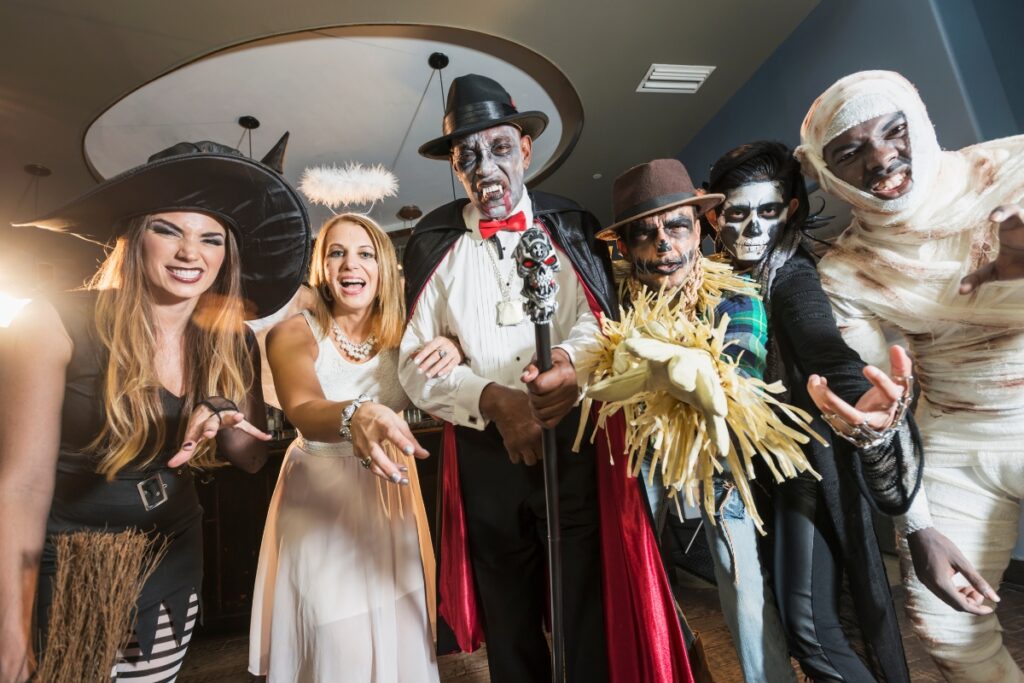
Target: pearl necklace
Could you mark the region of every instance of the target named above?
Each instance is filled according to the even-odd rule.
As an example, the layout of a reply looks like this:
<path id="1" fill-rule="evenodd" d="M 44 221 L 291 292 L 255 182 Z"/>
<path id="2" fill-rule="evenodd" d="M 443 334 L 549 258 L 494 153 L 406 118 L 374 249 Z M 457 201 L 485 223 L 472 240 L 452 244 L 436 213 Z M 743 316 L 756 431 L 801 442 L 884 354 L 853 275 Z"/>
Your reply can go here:
<path id="1" fill-rule="evenodd" d="M 354 360 L 358 361 L 362 361 L 368 358 L 377 343 L 376 337 L 372 335 L 362 343 L 358 344 L 354 343 L 345 336 L 336 322 L 332 323 L 334 337 L 338 345 L 342 351 Z"/>

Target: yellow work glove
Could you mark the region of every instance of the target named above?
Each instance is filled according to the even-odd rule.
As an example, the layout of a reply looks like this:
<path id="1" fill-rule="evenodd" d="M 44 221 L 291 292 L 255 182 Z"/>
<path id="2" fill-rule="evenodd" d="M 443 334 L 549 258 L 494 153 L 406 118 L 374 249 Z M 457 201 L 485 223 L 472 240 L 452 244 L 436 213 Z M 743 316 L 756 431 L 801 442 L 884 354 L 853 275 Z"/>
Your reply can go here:
<path id="1" fill-rule="evenodd" d="M 714 444 L 719 456 L 725 456 L 729 448 L 729 437 L 725 417 L 727 413 L 727 401 L 713 358 L 705 351 L 645 337 L 636 337 L 625 340 L 615 353 L 615 374 L 592 385 L 587 392 L 588 397 L 601 401 L 623 400 L 642 391 L 664 391 L 680 401 L 695 408 L 704 416 L 709 437 Z"/>

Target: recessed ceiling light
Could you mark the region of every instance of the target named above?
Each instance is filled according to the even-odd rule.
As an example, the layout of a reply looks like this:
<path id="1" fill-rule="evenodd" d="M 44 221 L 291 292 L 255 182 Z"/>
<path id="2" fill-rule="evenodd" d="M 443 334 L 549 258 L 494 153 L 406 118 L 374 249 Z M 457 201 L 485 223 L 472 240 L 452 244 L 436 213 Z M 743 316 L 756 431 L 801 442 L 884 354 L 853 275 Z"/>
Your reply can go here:
<path id="1" fill-rule="evenodd" d="M 691 94 L 696 92 L 716 67 L 710 66 L 676 65 L 668 64 L 652 64 L 647 73 L 638 86 L 635 92 L 680 93 Z"/>
<path id="2" fill-rule="evenodd" d="M 592 177 L 595 180 L 599 180 L 603 178 L 603 174 L 598 172 L 599 173 L 594 173 Z"/>

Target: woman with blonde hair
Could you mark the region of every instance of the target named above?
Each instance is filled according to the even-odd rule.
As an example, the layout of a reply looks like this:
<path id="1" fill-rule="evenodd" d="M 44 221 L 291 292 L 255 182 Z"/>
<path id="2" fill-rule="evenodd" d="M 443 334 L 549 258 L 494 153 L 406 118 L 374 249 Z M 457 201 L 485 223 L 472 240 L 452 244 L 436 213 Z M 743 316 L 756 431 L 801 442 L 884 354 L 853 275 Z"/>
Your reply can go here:
<path id="1" fill-rule="evenodd" d="M 290 299 L 307 266 L 309 225 L 300 199 L 275 170 L 216 143 L 181 143 L 150 158 L 149 162 L 106 181 L 69 205 L 30 224 L 101 242 L 116 241 L 90 288 L 31 302 L 7 332 L 0 385 L 0 586 L 0 682 L 26 681 L 34 668 L 31 623 L 35 595 L 37 639 L 44 649 L 55 570 L 55 535 L 72 532 L 138 529 L 166 543 L 166 553 L 144 585 L 136 603 L 133 642 L 120 653 L 113 678 L 173 682 L 182 662 L 196 616 L 202 579 L 201 513 L 190 466 L 211 467 L 225 459 L 247 471 L 259 470 L 266 458 L 263 399 L 258 382 L 259 362 L 242 322 L 247 308 L 265 316 Z"/>
<path id="2" fill-rule="evenodd" d="M 397 353 L 405 321 L 400 274 L 393 244 L 379 226 L 365 215 L 342 214 L 324 223 L 312 257 L 310 284 L 317 297 L 313 308 L 277 325 L 267 338 L 268 357 L 282 409 L 300 434 L 286 454 L 268 516 L 257 573 L 251 629 L 249 672 L 276 681 L 391 683 L 437 682 L 438 678 L 432 638 L 434 596 L 433 558 L 413 457 L 428 457 L 400 415 L 409 402 L 397 378 Z M 452 340 L 440 336 L 422 347 L 417 358 L 420 370 L 429 378 L 446 376 L 463 358 Z"/>

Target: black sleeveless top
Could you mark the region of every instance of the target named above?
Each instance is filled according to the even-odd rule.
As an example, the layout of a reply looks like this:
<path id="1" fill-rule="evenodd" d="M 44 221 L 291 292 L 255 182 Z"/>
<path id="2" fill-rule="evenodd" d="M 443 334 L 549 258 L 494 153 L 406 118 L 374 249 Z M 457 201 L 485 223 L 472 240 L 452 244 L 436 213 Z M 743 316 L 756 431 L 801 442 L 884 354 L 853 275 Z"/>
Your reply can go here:
<path id="1" fill-rule="evenodd" d="M 142 465 L 152 449 L 148 447 L 110 482 L 96 472 L 98 457 L 86 450 L 104 426 L 103 386 L 108 356 L 97 334 L 95 317 L 96 291 L 63 293 L 50 299 L 75 347 L 67 371 L 61 422 L 61 433 L 54 496 L 47 523 L 47 538 L 41 564 L 37 612 L 41 641 L 45 640 L 56 559 L 52 538 L 56 534 L 81 530 L 114 531 L 135 528 L 170 541 L 168 552 L 144 586 L 137 603 L 135 632 L 144 656 L 150 655 L 161 603 L 166 605 L 177 637 L 184 632 L 190 595 L 200 592 L 202 581 L 202 513 L 190 468 L 168 469 L 167 460 L 177 451 L 184 399 L 160 388 L 166 442 L 152 462 Z"/>

